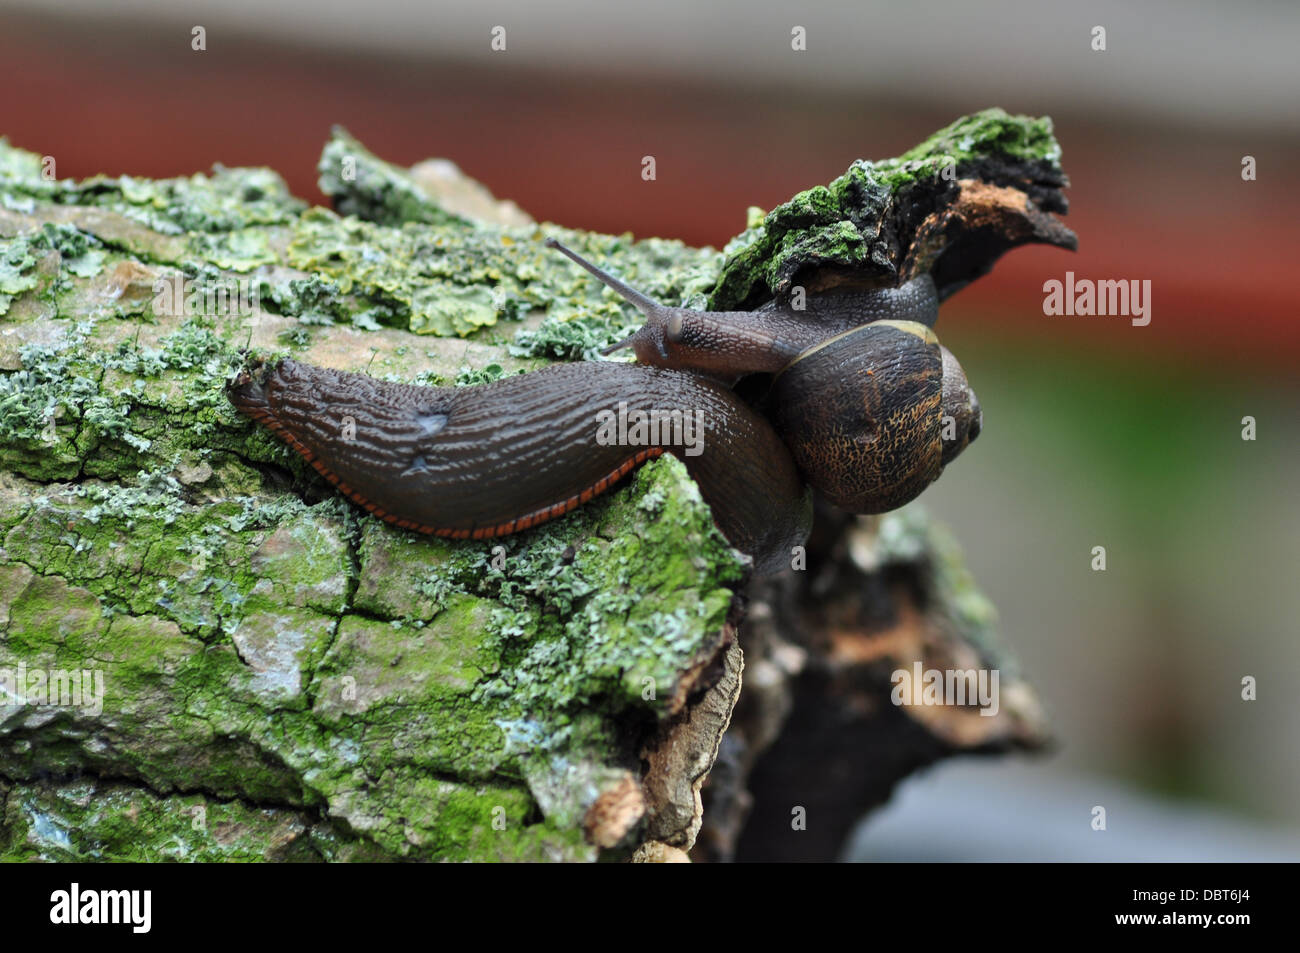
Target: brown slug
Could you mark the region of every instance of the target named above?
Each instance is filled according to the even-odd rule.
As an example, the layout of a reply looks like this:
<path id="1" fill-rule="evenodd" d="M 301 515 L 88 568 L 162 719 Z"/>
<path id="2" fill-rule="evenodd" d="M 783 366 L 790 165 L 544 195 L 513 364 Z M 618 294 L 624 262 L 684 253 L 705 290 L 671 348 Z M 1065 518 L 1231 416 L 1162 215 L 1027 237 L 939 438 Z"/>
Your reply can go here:
<path id="1" fill-rule="evenodd" d="M 770 304 L 751 312 L 702 312 L 662 307 L 552 240 L 547 240 L 647 314 L 646 326 L 628 339 L 642 363 L 579 362 L 462 389 L 384 383 L 362 374 L 315 367 L 287 359 L 244 369 L 226 389 L 239 411 L 269 428 L 355 502 L 374 515 L 406 529 L 448 537 L 482 539 L 520 531 L 568 512 L 610 487 L 641 462 L 669 451 L 684 461 L 725 536 L 766 574 L 788 565 L 792 547 L 804 543 L 811 526 L 811 487 L 845 509 L 864 514 L 892 509 L 917 496 L 980 431 L 980 409 L 960 367 L 931 331 L 937 299 L 928 275 L 909 286 L 810 300 L 806 313 Z M 761 414 L 723 383 L 751 373 L 775 374 Z M 659 418 L 672 424 L 618 433 L 629 440 L 602 439 L 601 430 L 616 415 L 627 420 Z M 692 421 L 703 431 L 688 435 Z"/>

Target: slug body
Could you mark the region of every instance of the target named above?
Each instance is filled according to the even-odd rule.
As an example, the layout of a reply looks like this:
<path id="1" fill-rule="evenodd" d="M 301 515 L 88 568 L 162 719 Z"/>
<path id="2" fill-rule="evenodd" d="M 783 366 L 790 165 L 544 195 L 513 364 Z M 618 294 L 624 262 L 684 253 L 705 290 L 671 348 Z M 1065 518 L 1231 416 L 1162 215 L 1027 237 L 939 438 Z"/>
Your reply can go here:
<path id="1" fill-rule="evenodd" d="M 552 240 L 548 241 L 644 312 L 646 325 L 621 345 L 634 348 L 639 364 L 588 362 L 559 365 L 480 386 L 442 389 L 399 384 L 285 360 L 243 371 L 227 390 L 237 409 L 272 430 L 358 505 L 401 528 L 448 537 L 482 539 L 521 531 L 568 512 L 604 491 L 643 461 L 670 451 L 684 461 L 724 534 L 766 574 L 789 564 L 791 548 L 804 542 L 811 527 L 811 486 L 841 508 L 865 514 L 893 509 L 918 495 L 980 431 L 980 408 L 957 361 L 933 335 L 938 300 L 928 274 L 896 289 L 847 292 L 812 298 L 803 312 L 772 303 L 751 312 L 701 312 L 663 307 Z M 727 385 L 751 373 L 773 375 L 762 413 L 746 404 Z M 610 421 L 657 419 L 661 426 L 619 429 L 611 440 Z"/>
<path id="2" fill-rule="evenodd" d="M 775 569 L 770 559 L 803 541 L 811 526 L 811 497 L 785 447 L 768 422 L 721 384 L 698 375 L 637 365 L 602 363 L 555 365 L 536 372 L 475 387 L 435 388 L 387 383 L 362 375 L 285 361 L 243 372 L 227 392 L 237 409 L 271 429 L 359 506 L 399 527 L 446 537 L 482 539 L 521 531 L 566 513 L 606 490 L 640 462 L 670 451 L 684 461 L 726 537 L 741 550 L 754 554 L 760 571 Z M 628 446 L 604 440 L 621 411 L 627 421 L 676 411 L 703 423 L 703 433 L 675 433 L 671 425 L 659 427 L 658 440 Z"/>

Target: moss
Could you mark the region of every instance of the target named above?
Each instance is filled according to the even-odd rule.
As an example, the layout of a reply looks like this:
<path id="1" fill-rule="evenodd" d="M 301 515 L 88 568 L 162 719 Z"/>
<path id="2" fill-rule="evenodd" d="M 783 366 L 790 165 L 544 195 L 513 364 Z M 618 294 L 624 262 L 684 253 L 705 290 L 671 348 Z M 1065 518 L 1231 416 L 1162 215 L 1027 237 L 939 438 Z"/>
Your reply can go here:
<path id="1" fill-rule="evenodd" d="M 1059 173 L 1062 151 L 1055 137 L 1051 117 L 1012 116 L 999 108 L 990 108 L 961 118 L 935 133 L 924 142 L 894 160 L 888 160 L 885 165 L 900 168 L 912 163 L 938 158 L 944 160 L 951 158 L 959 167 L 965 163 L 982 162 L 993 156 L 1005 156 L 1045 165 Z M 920 174 L 930 174 L 928 168 Z"/>
<path id="2" fill-rule="evenodd" d="M 768 213 L 760 226 L 754 224 L 727 246 L 728 260 L 710 294 L 710 306 L 721 311 L 759 302 L 772 296 L 788 294 L 801 271 L 828 266 L 887 279 L 896 277 L 899 263 L 894 260 L 889 237 L 879 233 L 880 209 L 907 205 L 907 193 L 916 186 L 941 181 L 948 172 L 952 181 L 969 176 L 993 160 L 1008 161 L 1013 168 L 1022 168 L 1026 180 L 1061 176 L 1060 151 L 1049 117 L 1012 116 L 1000 109 L 988 109 L 960 119 L 897 158 L 872 161 L 857 159 L 843 175 L 828 184 L 801 192 Z"/>
<path id="3" fill-rule="evenodd" d="M 155 475 L 135 487 L 79 485 L 38 497 L 4 539 L 3 552 L 23 554 L 49 576 L 17 563 L 0 565 L 0 602 L 7 606 L 0 666 L 101 668 L 109 696 L 101 716 L 62 712 L 63 721 L 2 733 L 0 753 L 6 776 L 34 784 L 37 777 L 90 771 L 138 777 L 152 790 L 202 788 L 220 798 L 272 799 L 299 812 L 324 802 L 377 848 L 393 857 L 591 856 L 573 827 L 598 788 L 548 789 L 546 812 L 534 800 L 556 757 L 597 776 L 609 757 L 630 759 L 617 725 L 658 718 L 680 672 L 715 642 L 741 571 L 679 462 L 667 460 L 642 469 L 634 485 L 541 531 L 512 539 L 503 569 L 493 569 L 491 547 L 414 538 L 363 517 L 355 571 L 346 544 L 355 514 L 328 504 L 279 503 L 262 524 L 234 499 L 185 505 L 179 480 Z M 357 599 L 367 614 L 353 615 L 344 604 L 353 574 L 388 582 L 382 598 Z M 490 806 L 505 802 L 512 827 L 496 831 Z M 70 740 L 89 735 L 119 738 L 108 750 Z M 418 602 L 433 579 L 442 584 L 440 599 Z M 224 526 L 242 527 L 244 539 L 209 532 Z M 473 814 L 476 824 L 466 829 L 447 811 Z M 145 838 L 140 852 L 162 850 L 161 841 Z M 409 573 L 411 604 L 399 595 Z"/>
<path id="4" fill-rule="evenodd" d="M 148 862 L 201 860 L 214 861 L 307 861 L 324 859 L 332 854 L 327 826 L 295 811 L 250 806 L 237 801 L 220 801 L 196 794 L 164 796 L 125 785 L 90 780 L 54 786 L 16 786 L 4 798 L 4 843 L 0 845 L 0 856 L 3 860 Z"/>

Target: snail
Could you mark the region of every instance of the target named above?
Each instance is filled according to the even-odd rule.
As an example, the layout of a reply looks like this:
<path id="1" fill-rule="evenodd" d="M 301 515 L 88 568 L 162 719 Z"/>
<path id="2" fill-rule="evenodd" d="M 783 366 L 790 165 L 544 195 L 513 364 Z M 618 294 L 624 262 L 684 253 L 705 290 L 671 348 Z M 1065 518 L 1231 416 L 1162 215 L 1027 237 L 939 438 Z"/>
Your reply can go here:
<path id="1" fill-rule="evenodd" d="M 644 312 L 646 325 L 612 349 L 632 347 L 640 363 L 586 362 L 563 364 L 477 386 L 442 388 L 386 383 L 362 374 L 309 366 L 289 359 L 249 365 L 226 388 L 236 409 L 271 430 L 347 496 L 372 514 L 405 529 L 457 539 L 487 539 L 524 530 L 568 512 L 609 488 L 642 462 L 670 451 L 684 462 L 723 534 L 765 574 L 781 569 L 812 528 L 812 488 L 836 505 L 856 513 L 886 512 L 916 497 L 978 434 L 983 421 L 979 405 L 957 361 L 932 331 L 938 300 L 928 273 L 899 287 L 811 296 L 803 313 L 772 301 L 752 312 L 703 312 L 662 306 L 549 238 L 545 244 L 562 252 Z M 770 389 L 756 410 L 728 386 L 750 374 L 772 374 Z M 671 426 L 619 429 L 620 440 L 601 439 L 600 430 L 616 412 L 622 420 L 671 422 Z"/>

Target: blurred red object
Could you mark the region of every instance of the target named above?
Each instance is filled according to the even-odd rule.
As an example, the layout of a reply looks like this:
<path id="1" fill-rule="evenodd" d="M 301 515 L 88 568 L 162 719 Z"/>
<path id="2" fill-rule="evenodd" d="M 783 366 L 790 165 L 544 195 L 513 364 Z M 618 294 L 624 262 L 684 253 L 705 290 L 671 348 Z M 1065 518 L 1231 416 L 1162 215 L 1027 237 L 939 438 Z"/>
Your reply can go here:
<path id="1" fill-rule="evenodd" d="M 870 95 L 817 101 L 773 90 L 700 89 L 657 77 L 642 79 L 448 65 L 286 46 L 224 35 L 200 55 L 189 49 L 188 33 L 173 25 L 143 24 L 137 29 L 10 18 L 0 42 L 6 77 L 0 133 L 16 146 L 55 157 L 60 178 L 119 173 L 162 178 L 207 170 L 213 163 L 272 166 L 302 198 L 321 203 L 314 167 L 331 125 L 340 122 L 383 158 L 406 165 L 434 155 L 451 159 L 501 197 L 513 199 L 535 217 L 577 227 L 720 246 L 743 227 L 747 206 L 769 208 L 795 192 L 839 175 L 855 157 L 893 156 L 965 112 L 991 104 L 886 106 Z M 1290 376 L 1300 339 L 1283 251 L 1290 248 L 1300 200 L 1288 186 L 1289 139 L 1248 144 L 1216 131 L 1113 125 L 1032 100 L 1005 108 L 1053 113 L 1071 181 L 1069 225 L 1081 236 L 1078 254 L 1040 248 L 1018 250 L 946 306 L 945 315 L 975 314 L 996 333 L 1063 335 L 1170 359 L 1187 358 Z M 1150 326 L 1134 330 L 1124 318 L 1051 318 L 1041 315 L 1042 282 L 1069 269 L 1078 277 L 1151 279 L 1153 316 Z M 1257 157 L 1260 181 L 1242 182 L 1239 163 L 1247 151 Z M 641 180 L 642 156 L 656 156 L 657 180 Z"/>

